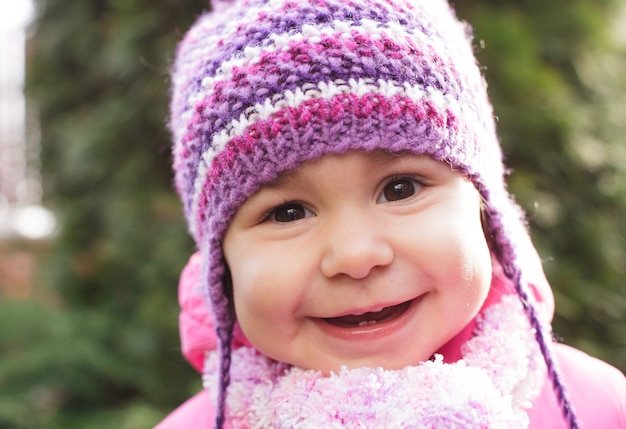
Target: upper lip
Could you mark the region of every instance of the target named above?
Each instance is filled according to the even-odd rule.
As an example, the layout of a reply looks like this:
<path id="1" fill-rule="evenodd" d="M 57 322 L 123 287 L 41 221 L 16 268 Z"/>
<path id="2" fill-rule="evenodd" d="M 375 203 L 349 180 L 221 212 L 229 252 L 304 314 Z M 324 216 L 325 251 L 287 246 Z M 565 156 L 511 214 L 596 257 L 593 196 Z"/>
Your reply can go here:
<path id="1" fill-rule="evenodd" d="M 350 316 L 361 315 L 372 312 L 377 312 L 382 310 L 388 307 L 392 307 L 403 304 L 409 301 L 413 301 L 416 297 L 405 300 L 397 301 L 392 303 L 382 304 L 376 304 L 369 307 L 355 309 L 339 313 L 335 315 L 322 317 L 322 318 L 327 319 L 332 319 L 346 316 Z"/>

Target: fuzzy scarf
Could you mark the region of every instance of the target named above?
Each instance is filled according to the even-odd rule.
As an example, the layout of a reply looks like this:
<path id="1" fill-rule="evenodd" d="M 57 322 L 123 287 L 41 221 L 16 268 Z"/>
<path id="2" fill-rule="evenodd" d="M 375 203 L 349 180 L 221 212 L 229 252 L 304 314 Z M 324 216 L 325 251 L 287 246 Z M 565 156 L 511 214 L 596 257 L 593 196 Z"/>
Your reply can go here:
<path id="1" fill-rule="evenodd" d="M 462 428 L 517 429 L 528 428 L 529 420 L 526 411 L 539 391 L 546 369 L 531 329 L 517 297 L 510 296 L 483 311 L 479 318 L 475 335 L 462 348 L 462 359 L 454 363 L 444 363 L 441 355 L 435 355 L 432 360 L 400 370 L 387 370 L 380 368 L 341 369 L 340 373 L 325 377 L 318 371 L 302 369 L 268 359 L 251 348 L 244 347 L 234 350 L 227 399 L 227 428 Z M 205 364 L 204 384 L 216 396 L 215 390 L 218 364 L 216 353 L 210 353 Z"/>

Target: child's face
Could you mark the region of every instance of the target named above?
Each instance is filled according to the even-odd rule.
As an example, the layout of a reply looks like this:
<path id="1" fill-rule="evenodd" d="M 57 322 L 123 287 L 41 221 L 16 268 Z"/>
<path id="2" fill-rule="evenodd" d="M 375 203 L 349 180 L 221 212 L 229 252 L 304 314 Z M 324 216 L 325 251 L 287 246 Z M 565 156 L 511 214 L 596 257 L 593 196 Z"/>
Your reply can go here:
<path id="1" fill-rule="evenodd" d="M 477 313 L 486 298 L 491 278 L 490 253 L 481 227 L 479 195 L 471 182 L 445 164 L 422 156 L 350 152 L 342 155 L 328 155 L 308 163 L 265 186 L 240 207 L 226 234 L 223 249 L 232 277 L 237 320 L 249 340 L 262 353 L 276 360 L 323 372 L 338 371 L 341 366 L 397 369 L 424 361 L 462 330 Z"/>

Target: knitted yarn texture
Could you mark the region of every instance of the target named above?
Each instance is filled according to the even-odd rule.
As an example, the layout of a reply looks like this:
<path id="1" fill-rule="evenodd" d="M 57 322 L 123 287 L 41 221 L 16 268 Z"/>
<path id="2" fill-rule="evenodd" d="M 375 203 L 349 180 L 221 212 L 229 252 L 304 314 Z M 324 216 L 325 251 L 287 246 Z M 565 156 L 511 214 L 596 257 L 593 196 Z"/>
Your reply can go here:
<path id="1" fill-rule="evenodd" d="M 315 371 L 298 369 L 266 358 L 253 349 L 245 347 L 236 350 L 227 402 L 227 427 L 252 429 L 271 428 L 451 428 L 525 429 L 530 423 L 526 412 L 543 381 L 545 366 L 520 302 L 515 297 L 509 296 L 486 311 L 479 321 L 477 335 L 465 345 L 462 360 L 452 364 L 444 364 L 440 355 L 429 361 L 400 370 L 385 370 L 381 368 L 342 369 L 340 373 L 325 377 Z M 215 353 L 211 353 L 205 366 L 204 385 L 215 393 L 217 366 Z"/>
<path id="2" fill-rule="evenodd" d="M 303 0 L 236 0 L 216 3 L 214 11 L 201 16 L 180 43 L 172 73 L 171 120 L 175 179 L 189 227 L 203 256 L 204 286 L 213 309 L 220 348 L 218 427 L 223 417 L 224 394 L 229 383 L 234 312 L 223 282 L 227 273 L 222 254 L 222 238 L 238 207 L 264 184 L 312 159 L 353 150 L 424 154 L 446 163 L 470 178 L 485 202 L 486 234 L 504 271 L 513 282 L 534 330 L 565 413 L 571 421 L 575 421 L 550 352 L 550 332 L 541 324 L 525 275 L 523 255 L 530 244 L 521 212 L 505 190 L 503 163 L 485 83 L 474 58 L 470 27 L 458 20 L 446 0 Z"/>

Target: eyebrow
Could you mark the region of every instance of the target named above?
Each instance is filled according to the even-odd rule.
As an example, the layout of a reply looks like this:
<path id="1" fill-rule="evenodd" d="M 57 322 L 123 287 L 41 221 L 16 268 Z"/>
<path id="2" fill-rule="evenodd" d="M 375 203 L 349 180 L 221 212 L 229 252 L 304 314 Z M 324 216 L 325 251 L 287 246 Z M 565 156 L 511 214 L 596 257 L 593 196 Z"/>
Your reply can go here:
<path id="1" fill-rule="evenodd" d="M 311 179 L 305 176 L 310 176 L 303 173 L 301 169 L 298 166 L 296 169 L 282 173 L 275 179 L 262 185 L 260 189 L 266 189 L 275 190 L 280 188 L 289 187 L 296 187 L 305 183 Z"/>
<path id="2" fill-rule="evenodd" d="M 280 175 L 275 179 L 263 185 L 262 188 L 275 189 L 286 187 L 296 187 L 307 183 L 315 179 L 310 174 L 306 174 L 300 167 L 306 164 L 301 164 L 300 166 L 293 170 L 288 171 Z M 395 153 L 376 150 L 375 151 L 363 152 L 372 157 L 371 161 L 372 165 L 384 167 L 402 161 L 404 153 Z"/>

